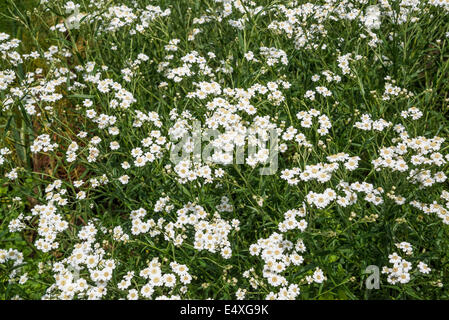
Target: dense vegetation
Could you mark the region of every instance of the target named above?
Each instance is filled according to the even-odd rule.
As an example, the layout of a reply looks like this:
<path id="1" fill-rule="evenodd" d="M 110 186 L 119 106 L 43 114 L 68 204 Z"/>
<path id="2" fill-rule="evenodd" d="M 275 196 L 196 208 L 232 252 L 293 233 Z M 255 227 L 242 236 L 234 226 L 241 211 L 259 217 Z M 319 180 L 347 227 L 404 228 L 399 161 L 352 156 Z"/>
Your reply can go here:
<path id="1" fill-rule="evenodd" d="M 449 155 L 449 0 L 330 0 L 324 1 L 172 0 L 39 0 L 21 1 L 7 0 L 0 4 L 0 299 L 448 299 L 449 272 L 449 187 L 447 179 Z M 368 265 L 379 267 L 380 284 L 378 290 L 366 287 Z"/>

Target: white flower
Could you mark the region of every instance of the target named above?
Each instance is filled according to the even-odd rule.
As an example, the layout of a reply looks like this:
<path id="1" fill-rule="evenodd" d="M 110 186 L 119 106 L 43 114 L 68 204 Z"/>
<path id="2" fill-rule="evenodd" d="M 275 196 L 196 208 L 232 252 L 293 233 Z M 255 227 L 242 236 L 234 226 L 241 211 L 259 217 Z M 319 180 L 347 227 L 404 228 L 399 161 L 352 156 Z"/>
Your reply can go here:
<path id="1" fill-rule="evenodd" d="M 129 181 L 129 177 L 128 175 L 124 175 L 120 177 L 119 180 L 122 184 L 127 184 Z"/>

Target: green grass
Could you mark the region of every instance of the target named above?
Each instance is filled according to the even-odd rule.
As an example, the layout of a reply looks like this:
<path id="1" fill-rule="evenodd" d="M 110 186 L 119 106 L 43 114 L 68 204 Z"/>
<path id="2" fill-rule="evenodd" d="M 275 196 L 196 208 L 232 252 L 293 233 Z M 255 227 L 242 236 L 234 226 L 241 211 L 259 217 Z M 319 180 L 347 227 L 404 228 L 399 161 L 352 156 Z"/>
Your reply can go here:
<path id="1" fill-rule="evenodd" d="M 383 13 L 380 29 L 372 29 L 381 42 L 370 46 L 370 36 L 360 20 L 306 18 L 300 27 L 311 32 L 308 40 L 316 49 L 295 46 L 295 39 L 269 29 L 270 22 L 284 19 L 276 1 L 257 1 L 265 14 L 251 14 L 234 9 L 229 17 L 199 25 L 193 19 L 222 10 L 222 5 L 213 1 L 151 1 L 152 5 L 171 10 L 170 16 L 155 18 L 142 33 L 130 34 L 137 26 L 123 26 L 112 32 L 101 31 L 108 24 L 100 19 L 114 5 L 134 6 L 131 1 L 106 1 L 90 23 L 81 20 L 80 28 L 61 32 L 50 28 L 66 19 L 65 1 L 55 0 L 26 12 L 37 1 L 1 2 L 1 15 L 13 16 L 15 20 L 0 20 L 0 30 L 22 41 L 17 50 L 21 55 L 36 51 L 42 55 L 14 66 L 10 58 L 0 60 L 0 70 L 12 70 L 17 78 L 0 93 L 0 147 L 11 150 L 1 168 L 0 250 L 16 249 L 24 255 L 23 265 L 15 266 L 11 260 L 0 264 L 0 299 L 65 298 L 60 288 L 45 296 L 47 288 L 59 281 L 56 275 L 72 274 L 68 261 L 77 245 L 86 241 L 78 232 L 91 222 L 99 232 L 90 238 L 104 250 L 103 260 L 114 260 L 116 265 L 106 285 L 107 291 L 101 298 L 111 299 L 126 298 L 130 289 L 141 290 L 149 280 L 139 274 L 154 257 L 160 259 L 162 273 L 170 273 L 170 263 L 175 261 L 188 267 L 193 280 L 184 287 L 179 281 L 173 288 L 155 286 L 152 297 L 176 295 L 189 299 L 235 299 L 238 289 L 246 289 L 246 299 L 265 299 L 270 292 L 279 293 L 281 286 L 271 285 L 263 275 L 264 258 L 249 253 L 251 245 L 278 232 L 295 245 L 301 238 L 306 246 L 302 265 L 290 265 L 282 273 L 288 284 L 300 285 L 299 299 L 448 299 L 449 228 L 436 213 L 425 213 L 412 205 L 414 200 L 431 205 L 434 201 L 449 211 L 442 196 L 449 189 L 447 179 L 422 188 L 409 179 L 415 168 L 448 174 L 448 164 L 412 164 L 411 156 L 419 154 L 429 158 L 430 153 L 409 147 L 403 157 L 409 168 L 403 172 L 386 168 L 376 169 L 371 161 L 381 156 L 381 149 L 397 145 L 399 136 L 393 125 L 401 124 L 411 138 L 449 138 L 449 101 L 449 17 L 444 10 L 422 2 L 415 14 L 420 19 L 399 24 Z M 246 128 L 259 117 L 266 117 L 283 132 L 291 126 L 303 134 L 312 147 L 301 146 L 296 140 L 281 139 L 289 148 L 279 155 L 279 167 L 275 174 L 264 176 L 247 164 L 211 165 L 212 170 L 223 168 L 226 175 L 216 176 L 210 184 L 202 178 L 180 182 L 166 144 L 162 143 L 163 154 L 143 167 L 134 166 L 132 149 L 142 146 L 142 140 L 156 130 L 169 141 L 169 133 L 177 121 L 170 113 L 175 109 L 189 124 L 198 119 L 205 128 L 213 113 L 206 103 L 213 99 L 188 98 L 188 93 L 197 90 L 195 83 L 215 81 L 223 88 L 247 89 L 256 84 L 265 85 L 281 79 L 288 82 L 291 88 L 280 88 L 284 100 L 278 103 L 258 94 L 250 100 L 257 110 L 254 115 L 243 110 L 231 111 Z M 238 218 L 240 225 L 226 236 L 233 254 L 228 259 L 217 252 L 195 249 L 194 224 L 175 232 L 186 237 L 180 247 L 162 234 L 133 234 L 132 211 L 143 207 L 148 213 L 142 221 L 165 219 L 163 232 L 169 233 L 169 223 L 178 220 L 177 211 L 190 203 L 201 206 L 208 214 L 205 220 L 212 224 L 223 195 L 234 208 L 218 213 L 226 225 Z M 69 226 L 55 234 L 59 247 L 47 252 L 38 246 L 40 214 L 32 215 L 32 209 L 49 203 L 46 188 L 59 179 L 64 191 L 52 188 L 53 195 L 67 199 L 67 204 L 57 206 L 57 213 Z M 382 188 L 382 204 L 365 201 L 365 192 L 357 192 L 357 201 L 345 208 L 333 200 L 322 209 L 306 200 L 310 192 L 323 193 L 328 187 L 345 196 L 338 186 L 341 181 L 366 183 Z M 329 163 L 328 157 L 342 152 L 361 158 L 352 172 L 340 164 L 328 181 L 304 180 L 293 186 L 281 178 L 282 170 Z M 379 290 L 367 290 L 365 269 L 370 265 L 391 267 L 388 256 L 395 252 L 412 264 L 409 282 L 392 284 L 383 273 Z M 136 101 L 126 108 L 114 108 L 114 89 L 104 93 L 76 67 L 85 66 L 95 61 L 94 73 L 121 85 Z M 176 83 L 158 65 L 168 60 L 170 70 L 182 66 L 181 57 L 194 50 L 204 58 L 213 75 L 201 74 L 195 65 L 190 68 L 196 73 Z M 35 95 L 34 107 L 38 115 L 28 111 L 25 99 L 14 96 L 9 108 L 5 102 L 15 86 L 32 95 L 28 88 L 62 78 L 54 91 L 63 97 L 53 102 L 45 101 L 43 91 Z M 288 210 L 301 208 L 304 202 L 306 210 L 307 229 L 281 232 L 278 227 Z M 319 123 L 315 117 L 310 128 L 302 125 L 296 113 L 316 109 L 332 123 L 328 133 L 322 136 L 318 133 Z M 260 54 L 260 47 L 282 49 L 288 57 L 288 64 L 268 65 Z M 364 131 L 354 126 L 366 113 L 374 120 L 383 119 L 393 124 L 380 131 Z M 43 134 L 48 134 L 52 143 L 59 143 L 55 150 L 33 153 L 30 146 Z M 116 118 L 115 123 L 101 127 L 86 116 L 87 109 Z M 386 83 L 391 83 L 412 93 L 382 99 Z M 139 113 L 157 112 L 162 126 L 147 121 L 138 127 L 132 124 L 140 118 Z M 150 60 L 140 62 L 130 80 L 126 81 L 122 73 L 143 52 Z M 306 92 L 322 85 L 332 92 L 329 98 L 316 93 L 313 101 L 305 97 Z M 95 161 L 88 160 L 92 137 L 100 137 L 99 154 Z M 80 275 L 93 288 L 101 286 L 92 279 L 92 270 L 82 264 Z M 349 61 L 350 75 L 344 73 L 337 59 L 349 52 L 356 59 Z M 74 140 L 79 146 L 76 161 L 67 162 L 66 151 Z M 119 225 L 130 238 L 125 242 L 116 240 L 109 231 Z M 401 112 L 417 107 L 423 114 L 419 119 L 403 118 Z M 159 199 L 170 196 L 171 210 L 155 210 Z M 20 214 L 30 219 L 19 218 L 26 225 L 12 233 L 9 226 Z M 130 270 L 136 273 L 128 288 L 120 289 L 119 284 Z M 243 30 L 230 26 L 228 21 L 249 17 Z M 87 0 L 79 0 L 80 12 L 91 14 L 94 10 Z M 327 280 L 307 283 L 317 268 L 322 271 Z M 395 245 L 405 241 L 413 246 L 413 254 L 407 255 Z M 93 187 L 89 180 L 107 175 L 109 182 Z M 42 67 L 42 76 L 33 76 L 29 84 L 24 81 L 27 72 L 33 72 Z M 178 51 L 168 51 L 164 48 L 173 39 L 179 39 Z M 446 156 L 449 145 L 445 140 L 434 151 Z M 418 262 L 425 262 L 432 270 L 429 274 L 419 273 Z M 53 60 L 43 56 L 52 45 L 58 48 Z M 341 81 L 327 81 L 323 70 L 339 76 Z M 251 50 L 261 62 L 249 62 L 244 55 Z M 404 204 L 397 204 L 388 193 L 404 196 Z M 194 28 L 202 29 L 193 41 L 187 38 Z M 59 74 L 61 67 L 73 71 L 74 77 Z M 231 104 L 238 104 L 239 99 L 219 94 Z M 4 177 L 18 166 L 17 179 Z M 354 4 L 363 14 L 370 3 Z M 121 133 L 112 136 L 107 126 L 115 126 Z M 149 1 L 137 0 L 136 8 L 145 8 Z M 29 279 L 21 285 L 17 279 L 26 272 Z M 242 275 L 254 267 L 253 280 Z M 120 144 L 118 151 L 108 147 L 113 140 Z M 118 179 L 126 173 L 130 178 L 126 185 Z M 86 199 L 76 199 L 80 189 L 86 192 Z M 61 272 L 53 268 L 59 261 L 64 267 Z M 77 179 L 86 182 L 81 188 L 74 185 Z M 129 170 L 122 167 L 123 160 L 131 163 Z M 316 83 L 311 79 L 316 73 L 321 77 Z M 328 33 L 317 33 L 316 24 Z M 232 73 L 227 73 L 223 66 L 232 66 Z M 92 100 L 92 107 L 83 104 L 86 99 Z M 77 294 L 68 298 L 87 298 Z M 250 284 L 260 280 L 258 287 Z M 86 138 L 77 134 L 87 132 Z"/>

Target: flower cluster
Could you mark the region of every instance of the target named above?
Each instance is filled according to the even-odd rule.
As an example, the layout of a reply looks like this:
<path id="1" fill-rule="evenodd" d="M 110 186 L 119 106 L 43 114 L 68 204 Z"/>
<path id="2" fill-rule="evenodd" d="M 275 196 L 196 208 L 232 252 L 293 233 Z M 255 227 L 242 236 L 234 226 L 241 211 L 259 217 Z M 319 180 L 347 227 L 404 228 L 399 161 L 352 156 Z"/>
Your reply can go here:
<path id="1" fill-rule="evenodd" d="M 26 25 L 19 40 L 0 32 L 0 174 L 2 206 L 0 218 L 2 281 L 0 287 L 6 298 L 81 299 L 173 299 L 206 297 L 248 299 L 347 298 L 362 297 L 360 260 L 381 262 L 389 287 L 380 289 L 386 296 L 399 289 L 402 295 L 438 297 L 441 292 L 446 229 L 449 224 L 447 97 L 447 70 L 441 65 L 448 54 L 447 0 L 403 1 L 380 0 L 375 6 L 365 0 L 285 1 L 219 0 L 206 2 L 186 0 L 173 5 L 169 1 L 41 0 L 34 10 L 10 18 L 13 23 L 22 22 Z M 18 7 L 6 14 L 17 15 Z M 408 290 L 419 282 L 419 290 Z"/>

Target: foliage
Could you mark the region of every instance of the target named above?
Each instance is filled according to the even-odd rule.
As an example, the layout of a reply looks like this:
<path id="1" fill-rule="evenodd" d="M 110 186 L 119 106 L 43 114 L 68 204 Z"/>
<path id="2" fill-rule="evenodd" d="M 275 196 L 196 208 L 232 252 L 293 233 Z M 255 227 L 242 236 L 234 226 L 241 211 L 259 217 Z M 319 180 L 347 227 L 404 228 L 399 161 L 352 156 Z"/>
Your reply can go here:
<path id="1" fill-rule="evenodd" d="M 449 1 L 334 0 L 320 1 L 166 0 L 76 0 L 8 1 L 0 6 L 0 198 L 0 299 L 117 299 L 122 298 L 255 299 L 447 299 L 449 251 L 448 125 L 449 79 Z M 227 152 L 215 151 L 215 160 L 190 158 L 174 164 L 172 148 L 186 135 L 191 136 L 183 151 L 193 148 L 196 121 L 200 122 L 201 135 L 212 129 L 220 131 L 214 143 Z M 373 264 L 381 269 L 380 289 L 368 290 L 366 268 Z M 224 163 L 226 155 L 235 158 L 240 139 L 245 141 L 245 163 Z M 277 168 L 273 174 L 261 175 L 270 151 L 277 155 Z M 252 158 L 248 150 L 256 138 L 264 142 Z M 278 148 L 267 142 L 276 132 Z"/>

